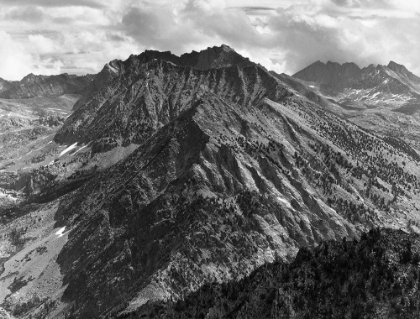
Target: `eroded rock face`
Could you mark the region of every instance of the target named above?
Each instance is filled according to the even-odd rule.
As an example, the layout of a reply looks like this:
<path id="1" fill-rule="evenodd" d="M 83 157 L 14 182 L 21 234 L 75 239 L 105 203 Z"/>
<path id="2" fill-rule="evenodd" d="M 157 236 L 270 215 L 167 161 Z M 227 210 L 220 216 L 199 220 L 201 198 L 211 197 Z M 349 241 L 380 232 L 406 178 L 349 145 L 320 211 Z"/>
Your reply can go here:
<path id="1" fill-rule="evenodd" d="M 343 179 L 349 167 L 356 170 L 359 143 L 382 145 L 379 138 L 306 102 L 286 98 L 283 105 L 267 100 L 258 106 L 237 106 L 208 93 L 204 95 L 175 120 L 160 129 L 128 158 L 88 183 L 69 200 L 61 203 L 59 223 L 69 223 L 77 229 L 60 255 L 59 260 L 69 285 L 64 295 L 66 301 L 78 304 L 75 316 L 94 317 L 102 313 L 116 313 L 126 308 L 127 313 L 133 311 L 149 301 L 178 299 L 206 283 L 214 281 L 223 282 L 247 275 L 257 266 L 276 259 L 289 260 L 301 246 L 314 246 L 322 240 L 326 240 L 357 237 L 359 231 L 377 225 L 382 225 L 387 215 L 375 209 L 377 195 L 369 199 L 360 183 L 360 177 Z M 325 139 L 333 141 L 349 154 L 339 153 Z M 346 131 L 345 136 L 355 136 L 355 140 L 341 139 L 337 135 L 340 130 Z M 336 127 L 328 131 L 333 122 Z"/>
<path id="2" fill-rule="evenodd" d="M 178 119 L 159 130 L 144 146 L 106 173 L 107 179 L 105 184 L 101 174 L 76 193 L 72 200 L 62 204 L 59 222 L 76 224 L 79 231 L 72 236 L 58 259 L 69 283 L 64 296 L 65 300 L 77 302 L 78 307 L 77 316 L 92 317 L 116 307 L 122 302 L 130 302 L 129 307 L 135 309 L 149 300 L 178 298 L 213 280 L 224 282 L 247 274 L 257 266 L 277 258 L 288 260 L 300 245 L 311 246 L 320 240 L 356 236 L 357 229 L 310 193 L 299 178 L 283 166 L 276 153 L 281 148 L 270 151 L 270 161 L 251 145 L 239 147 L 236 141 L 242 128 L 247 125 L 250 136 L 257 140 L 267 135 L 259 130 L 260 125 L 271 131 L 274 127 L 265 122 L 253 123 L 248 121 L 264 114 L 250 107 L 236 108 L 211 95 L 207 95 L 196 102 L 193 107 L 180 115 Z M 284 151 L 282 160 L 292 166 L 292 149 Z"/>
<path id="3" fill-rule="evenodd" d="M 170 122 L 197 100 L 204 92 L 211 91 L 231 102 L 243 105 L 258 104 L 265 96 L 277 101 L 289 93 L 283 85 L 263 69 L 242 58 L 230 48 L 222 47 L 182 56 L 179 58 L 166 52 L 147 51 L 138 56 L 131 56 L 126 62 L 114 61 L 106 65 L 93 81 L 88 94 L 78 101 L 75 107 L 75 111 L 67 120 L 54 139 L 60 143 L 93 142 L 94 151 L 101 152 L 119 145 L 126 145 L 130 143 L 141 143 L 154 133 L 157 129 Z M 216 68 L 208 69 L 201 61 L 210 61 L 208 67 L 213 66 Z M 195 67 L 185 67 L 188 63 Z"/>
<path id="4" fill-rule="evenodd" d="M 269 74 L 264 68 L 254 65 L 231 64 L 235 55 L 227 48 L 223 47 L 179 58 L 167 52 L 148 51 L 125 61 L 111 61 L 94 80 L 55 139 L 66 144 L 90 142 L 91 150 L 82 161 L 101 161 L 116 146 L 136 143 L 136 150 L 112 166 L 102 170 L 93 170 L 87 179 L 58 182 L 32 199 L 43 209 L 54 201 L 56 229 L 69 230 L 57 256 L 60 292 L 46 297 L 58 303 L 38 316 L 83 318 L 114 317 L 121 312 L 132 313 L 147 306 L 148 301 L 181 300 L 207 283 L 232 281 L 246 276 L 259 266 L 275 260 L 291 261 L 300 247 L 314 247 L 322 241 L 358 237 L 360 232 L 376 226 L 404 225 L 409 230 L 415 230 L 419 217 L 412 209 L 418 194 L 420 156 L 408 145 L 398 139 L 382 138 L 326 110 L 327 101 L 291 78 Z"/>

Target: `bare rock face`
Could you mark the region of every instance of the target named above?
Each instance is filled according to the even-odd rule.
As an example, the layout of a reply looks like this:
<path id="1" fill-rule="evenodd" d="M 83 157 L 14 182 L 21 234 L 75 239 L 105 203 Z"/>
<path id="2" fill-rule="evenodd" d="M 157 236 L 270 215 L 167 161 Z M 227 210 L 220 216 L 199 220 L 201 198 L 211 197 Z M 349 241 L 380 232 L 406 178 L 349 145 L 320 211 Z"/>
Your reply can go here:
<path id="1" fill-rule="evenodd" d="M 0 294 L 0 301 L 13 313 L 28 314 L 32 309 L 38 318 L 86 318 L 135 316 L 155 302 L 162 303 L 184 299 L 212 282 L 225 283 L 246 277 L 258 267 L 276 261 L 291 261 L 300 247 L 316 247 L 321 241 L 358 238 L 361 232 L 373 227 L 401 225 L 411 231 L 419 225 L 419 216 L 413 209 L 417 203 L 420 174 L 420 156 L 406 143 L 397 138 L 379 136 L 331 112 L 330 103 L 300 82 L 284 75 L 275 75 L 237 55 L 233 50 L 224 46 L 177 57 L 168 52 L 147 51 L 124 61 L 112 61 L 96 76 L 55 137 L 56 142 L 70 144 L 77 142 L 91 149 L 82 160 L 99 163 L 115 150 L 134 145 L 134 151 L 111 166 L 93 171 L 88 177 L 75 180 L 59 180 L 48 174 L 28 175 L 21 185 L 32 185 L 31 200 L 14 209 L 25 215 L 12 223 L 38 227 L 47 235 L 23 237 L 30 243 L 16 239 L 16 230 L 9 236 L 20 250 L 6 261 L 3 280 L 7 283 L 7 292 Z M 46 271 L 29 277 L 32 263 L 39 265 L 42 258 Z M 49 287 L 48 282 L 58 289 L 43 289 L 38 299 L 30 302 L 35 287 Z M 42 275 L 53 273 L 54 280 L 45 282 Z M 57 159 L 58 174 L 67 169 Z M 51 254 L 41 254 L 45 249 L 36 247 L 42 243 Z M 13 284 L 12 276 L 17 277 L 19 283 L 25 287 Z M 40 215 L 54 224 L 47 227 Z"/>
<path id="2" fill-rule="evenodd" d="M 356 236 L 357 228 L 321 201 L 293 168 L 293 145 L 286 149 L 279 144 L 266 144 L 265 139 L 276 132 L 276 124 L 267 121 L 263 111 L 250 106 L 237 108 L 210 94 L 206 94 L 196 101 L 191 108 L 181 113 L 177 119 L 158 130 L 144 145 L 122 162 L 82 187 L 71 199 L 62 203 L 58 220 L 60 224 L 69 223 L 80 230 L 70 238 L 58 260 L 69 284 L 64 294 L 64 299 L 78 304 L 77 316 L 94 317 L 104 312 L 111 311 L 123 301 L 129 302 L 128 309 L 137 309 L 149 300 L 179 298 L 208 282 L 216 280 L 222 282 L 246 275 L 258 265 L 277 258 L 286 260 L 292 256 L 300 245 L 311 246 L 320 240 Z M 252 139 L 246 141 L 240 132 L 245 130 Z M 115 278 L 103 279 L 110 270 Z M 267 106 L 267 118 L 275 112 Z M 95 251 L 90 249 L 94 243 Z M 106 174 L 107 183 L 103 183 Z"/>
<path id="3" fill-rule="evenodd" d="M 325 64 L 319 61 L 318 61 L 303 69 L 292 76 L 309 82 L 313 82 L 318 83 L 326 87 L 330 86 L 340 88 L 353 78 L 361 76 L 362 71 L 356 64 L 352 63 L 346 63 L 342 65 L 338 63 L 329 61 Z"/>
<path id="4" fill-rule="evenodd" d="M 246 66 L 255 65 L 248 59 L 243 57 L 234 51 L 233 49 L 226 45 L 223 45 L 219 47 L 206 48 L 208 49 L 199 52 L 195 52 L 184 54 L 180 56 L 180 64 L 200 69 L 205 70 L 224 67 L 235 66 Z"/>
<path id="5" fill-rule="evenodd" d="M 256 103 L 269 96 L 274 100 L 290 93 L 273 77 L 263 69 L 241 57 L 230 48 L 224 46 L 186 55 L 179 58 L 166 52 L 147 51 L 138 56 L 131 56 L 127 61 L 112 61 L 95 77 L 86 95 L 78 101 L 73 112 L 55 138 L 58 143 L 93 142 L 94 151 L 99 152 L 108 150 L 116 146 L 132 143 L 141 143 L 159 128 L 173 120 L 199 98 L 202 93 L 210 90 L 229 100 L 242 105 L 249 105 Z M 208 69 L 211 65 L 216 68 Z M 251 91 L 250 85 L 254 85 Z"/>
<path id="6" fill-rule="evenodd" d="M 59 96 L 65 94 L 82 94 L 85 90 L 92 78 L 92 76 L 77 76 L 65 74 L 54 76 L 46 76 L 30 74 L 23 78 L 20 82 L 16 82 L 12 87 L 0 93 L 0 98 L 9 99 L 24 99 L 38 97 L 42 97 Z"/>

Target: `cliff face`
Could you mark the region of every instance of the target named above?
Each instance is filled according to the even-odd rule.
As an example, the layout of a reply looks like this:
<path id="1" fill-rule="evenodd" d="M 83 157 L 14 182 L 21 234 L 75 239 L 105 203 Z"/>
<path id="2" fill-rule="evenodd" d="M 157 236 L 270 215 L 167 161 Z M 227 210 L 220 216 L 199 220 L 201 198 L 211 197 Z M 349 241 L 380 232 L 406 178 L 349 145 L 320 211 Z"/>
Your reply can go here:
<path id="1" fill-rule="evenodd" d="M 178 58 L 167 52 L 159 53 L 150 50 L 138 56 L 132 56 L 127 61 L 114 61 L 104 67 L 89 88 L 89 92 L 75 105 L 75 110 L 54 139 L 60 143 L 93 142 L 95 151 L 104 151 L 118 145 L 126 145 L 130 143 L 141 143 L 159 128 L 175 119 L 181 112 L 190 107 L 203 93 L 209 91 L 231 102 L 246 105 L 258 104 L 265 97 L 277 100 L 290 93 L 273 77 L 257 65 L 242 67 L 238 65 L 229 66 L 237 62 L 241 65 L 244 58 L 238 58 L 224 47 L 204 53 L 194 53 Z M 195 67 L 186 67 L 185 63 L 206 68 L 215 65 L 217 68 L 203 70 Z M 206 67 L 203 61 L 210 64 Z M 181 65 L 174 64 L 173 60 Z"/>

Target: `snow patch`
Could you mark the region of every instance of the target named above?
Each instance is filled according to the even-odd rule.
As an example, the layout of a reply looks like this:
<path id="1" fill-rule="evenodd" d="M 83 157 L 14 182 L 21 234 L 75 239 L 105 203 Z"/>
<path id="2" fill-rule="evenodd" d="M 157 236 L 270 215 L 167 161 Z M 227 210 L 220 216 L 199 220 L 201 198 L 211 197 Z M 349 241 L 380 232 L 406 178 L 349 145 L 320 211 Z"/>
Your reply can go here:
<path id="1" fill-rule="evenodd" d="M 66 227 L 63 227 L 59 229 L 55 234 L 56 235 L 60 238 L 61 237 L 65 234 L 64 233 Z"/>
<path id="2" fill-rule="evenodd" d="M 60 157 L 67 153 L 73 149 L 77 147 L 77 142 L 73 144 L 68 147 L 61 152 L 58 157 Z"/>
<path id="3" fill-rule="evenodd" d="M 292 208 L 291 204 L 290 203 L 290 202 L 285 199 L 278 196 L 277 199 L 279 201 L 286 205 L 288 208 Z"/>
<path id="4" fill-rule="evenodd" d="M 78 153 L 78 152 L 87 147 L 87 145 L 85 145 L 81 147 L 76 151 L 71 155 L 74 155 Z"/>

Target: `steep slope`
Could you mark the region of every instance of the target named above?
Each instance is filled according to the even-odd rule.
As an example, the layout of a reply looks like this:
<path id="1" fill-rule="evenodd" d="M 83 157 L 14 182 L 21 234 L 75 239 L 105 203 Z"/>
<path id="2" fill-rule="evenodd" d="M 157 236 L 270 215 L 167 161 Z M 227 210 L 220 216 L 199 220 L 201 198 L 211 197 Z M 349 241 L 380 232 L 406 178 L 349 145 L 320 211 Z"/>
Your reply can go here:
<path id="1" fill-rule="evenodd" d="M 6 289 L 0 297 L 0 305 L 11 313 L 34 318 L 92 318 L 142 312 L 150 301 L 182 299 L 207 283 L 236 280 L 248 275 L 259 266 L 277 259 L 291 260 L 301 246 L 313 247 L 322 241 L 358 237 L 361 232 L 379 225 L 419 232 L 418 202 L 420 171 L 420 156 L 409 145 L 398 139 L 376 135 L 330 112 L 326 105 L 319 105 L 307 99 L 308 91 L 293 79 L 274 76 L 258 65 L 228 65 L 206 70 L 183 65 L 168 53 L 161 53 L 166 58 L 156 58 L 156 54 L 149 51 L 123 62 L 113 61 L 96 77 L 83 99 L 54 139 L 67 144 L 51 166 L 40 168 L 36 175 L 27 177 L 37 192 L 32 192 L 27 202 L 9 208 L 0 231 L 4 239 L 4 269 L 0 281 Z M 114 160 L 115 165 L 93 167 L 100 159 L 135 142 L 131 155 Z M 25 226 L 33 233 L 25 235 Z"/>
<path id="2" fill-rule="evenodd" d="M 54 76 L 38 76 L 30 74 L 18 82 L 10 82 L 7 90 L 0 92 L 0 172 L 4 170 L 13 171 L 34 168 L 47 157 L 45 153 L 49 150 L 43 150 L 43 143 L 51 142 L 49 137 L 54 134 L 70 113 L 75 103 L 85 91 L 94 76 L 77 76 L 65 74 Z"/>
<path id="3" fill-rule="evenodd" d="M 250 105 L 259 101 L 267 95 L 274 100 L 280 99 L 284 94 L 291 94 L 279 82 L 262 68 L 253 64 L 249 66 L 242 67 L 242 60 L 234 57 L 232 61 L 224 56 L 225 51 L 221 48 L 221 58 L 211 58 L 215 61 L 223 61 L 215 64 L 218 68 L 206 70 L 183 66 L 188 60 L 190 64 L 201 66 L 200 58 L 194 59 L 198 53 L 193 53 L 185 57 L 178 58 L 166 52 L 160 53 L 148 51 L 138 56 L 131 56 L 126 62 L 114 61 L 106 65 L 94 80 L 90 88 L 91 92 L 83 97 L 78 103 L 84 107 L 75 106 L 75 111 L 67 120 L 63 127 L 56 136 L 55 141 L 59 143 L 92 142 L 93 151 L 103 151 L 119 145 L 126 145 L 130 143 L 140 143 L 156 130 L 174 119 L 204 92 L 209 90 L 228 100 L 244 105 Z M 213 49 L 206 53 L 200 52 L 200 56 L 212 56 Z M 233 63 L 238 61 L 239 65 L 229 66 Z M 181 65 L 174 64 L 177 58 Z M 220 67 L 226 61 L 227 67 Z M 232 51 L 228 51 L 230 57 Z"/>
<path id="4" fill-rule="evenodd" d="M 9 89 L 13 87 L 14 85 L 15 84 L 9 81 L 3 80 L 5 79 L 0 78 L 0 93 Z"/>
<path id="5" fill-rule="evenodd" d="M 140 318 L 144 317 L 169 318 L 310 318 L 418 318 L 420 314 L 419 295 L 420 297 L 418 265 L 420 261 L 419 249 L 419 236 L 409 235 L 404 232 L 378 229 L 363 235 L 360 241 L 325 242 L 313 250 L 301 249 L 296 258 L 290 265 L 279 262 L 261 267 L 250 276 L 237 282 L 220 285 L 216 283 L 205 286 L 184 300 L 166 304 L 161 303 L 151 304 L 132 316 L 120 316 L 120 318 Z"/>
<path id="6" fill-rule="evenodd" d="M 230 105 L 215 97 L 205 95 L 173 122 L 161 129 L 127 159 L 88 183 L 67 202 L 61 203 L 59 220 L 68 227 L 78 229 L 58 257 L 69 284 L 64 295 L 64 300 L 78 304 L 74 314 L 83 317 L 93 317 L 129 302 L 128 309 L 135 309 L 149 300 L 177 298 L 211 280 L 226 281 L 247 274 L 256 266 L 276 258 L 287 259 L 299 245 L 312 245 L 324 238 L 340 238 L 344 236 L 355 236 L 357 229 L 320 200 L 313 189 L 304 182 L 292 166 L 294 147 L 285 140 L 283 146 L 267 139 L 281 127 L 282 123 L 270 123 L 263 111 L 249 106 L 240 108 Z M 265 151 L 260 155 L 260 142 Z M 95 252 L 90 248 L 95 241 Z M 106 174 L 108 182 L 103 183 Z"/>
<path id="7" fill-rule="evenodd" d="M 417 228 L 416 212 L 411 210 L 413 191 L 407 182 L 417 183 L 417 178 L 408 167 L 400 169 L 389 165 L 385 152 L 391 152 L 397 157 L 416 156 L 397 149 L 379 138 L 301 101 L 285 100 L 283 105 L 266 100 L 259 106 L 237 107 L 211 95 L 204 95 L 178 118 L 158 131 L 125 160 L 95 177 L 73 195 L 62 200 L 57 212 L 58 227 L 70 228 L 69 240 L 57 258 L 67 288 L 63 293 L 61 313 L 69 312 L 75 317 L 91 318 L 103 313 L 130 312 L 142 307 L 148 300 L 177 299 L 211 281 L 225 282 L 247 274 L 259 265 L 277 258 L 286 260 L 293 256 L 297 247 L 314 245 L 321 240 L 355 236 L 358 231 L 377 225 Z M 360 151 L 362 147 L 369 153 L 378 147 L 384 152 L 382 156 L 372 157 Z M 363 169 L 357 165 L 358 158 L 368 164 Z M 394 189 L 383 189 L 387 183 L 396 185 Z M 384 171 L 373 171 L 382 164 Z M 351 142 L 343 136 L 353 136 Z M 338 144 L 345 152 L 337 151 Z M 53 310 L 50 316 L 58 316 Z"/>
<path id="8" fill-rule="evenodd" d="M 293 77 L 309 82 L 312 82 L 318 84 L 322 90 L 329 91 L 338 90 L 340 91 L 347 87 L 351 85 L 353 79 L 361 76 L 362 71 L 356 64 L 352 63 L 344 63 L 342 66 L 338 63 L 329 61 L 325 64 L 319 61 L 318 61 L 300 71 L 293 75 Z"/>
<path id="9" fill-rule="evenodd" d="M 126 70 L 134 66 L 157 59 L 173 63 L 177 65 L 205 70 L 234 66 L 254 66 L 255 64 L 248 59 L 243 57 L 237 53 L 227 45 L 222 45 L 219 47 L 215 46 L 199 52 L 194 51 L 183 54 L 179 57 L 173 54 L 169 51 L 161 52 L 160 51 L 148 50 L 137 56 L 132 55 L 128 60 L 124 62 L 117 60 L 112 61 L 104 66 L 103 70 L 96 76 L 90 86 L 89 86 L 85 95 L 75 106 L 75 110 L 87 103 L 89 103 L 89 99 L 101 98 L 93 95 L 97 94 L 102 88 L 106 88 L 116 77 L 130 77 L 130 74 L 125 75 Z M 144 69 L 137 76 L 145 77 L 147 73 Z"/>
<path id="10" fill-rule="evenodd" d="M 27 99 L 25 98 L 60 96 L 66 94 L 82 94 L 88 85 L 92 78 L 92 76 L 79 76 L 64 74 L 53 76 L 47 76 L 30 74 L 26 76 L 12 87 L 0 93 L 0 98 L 9 99 Z"/>

